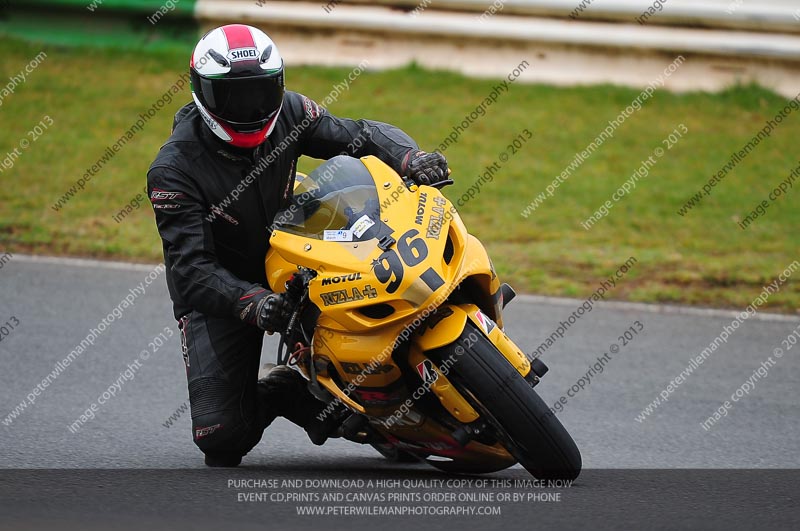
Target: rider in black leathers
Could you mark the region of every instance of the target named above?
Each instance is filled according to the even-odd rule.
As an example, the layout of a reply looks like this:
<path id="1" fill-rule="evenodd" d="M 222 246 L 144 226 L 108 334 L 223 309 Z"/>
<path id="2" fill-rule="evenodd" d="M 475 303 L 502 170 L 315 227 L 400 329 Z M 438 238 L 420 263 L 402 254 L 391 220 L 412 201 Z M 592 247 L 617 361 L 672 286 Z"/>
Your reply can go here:
<path id="1" fill-rule="evenodd" d="M 297 159 L 302 155 L 325 159 L 344 153 L 356 157 L 374 155 L 414 182 L 428 184 L 446 178 L 448 164 L 440 154 L 421 152 L 415 142 L 398 128 L 381 122 L 336 118 L 307 97 L 283 90 L 283 65 L 281 59 L 279 79 L 274 69 L 268 70 L 276 109 L 261 109 L 264 120 L 245 124 L 233 114 L 226 120 L 223 96 L 239 101 L 243 98 L 226 87 L 209 86 L 197 60 L 199 50 L 210 50 L 218 69 L 226 63 L 235 72 L 240 63 L 234 62 L 247 48 L 213 50 L 215 32 L 223 32 L 228 45 L 251 34 L 260 57 L 274 62 L 277 51 L 267 36 L 250 26 L 231 25 L 209 32 L 199 44 L 192 61 L 194 103 L 187 104 L 176 113 L 172 133 L 148 171 L 148 191 L 162 240 L 168 287 L 181 333 L 183 354 L 187 372 L 194 442 L 205 454 L 208 466 L 235 466 L 260 439 L 264 429 L 277 416 L 283 416 L 305 428 L 313 442 L 321 445 L 331 429 L 329 419 L 316 419 L 323 405 L 308 392 L 301 374 L 284 367 L 275 368 L 264 378 L 257 380 L 264 331 L 273 332 L 282 328 L 291 309 L 282 295 L 268 291 L 264 265 L 272 220 L 292 195 Z"/>

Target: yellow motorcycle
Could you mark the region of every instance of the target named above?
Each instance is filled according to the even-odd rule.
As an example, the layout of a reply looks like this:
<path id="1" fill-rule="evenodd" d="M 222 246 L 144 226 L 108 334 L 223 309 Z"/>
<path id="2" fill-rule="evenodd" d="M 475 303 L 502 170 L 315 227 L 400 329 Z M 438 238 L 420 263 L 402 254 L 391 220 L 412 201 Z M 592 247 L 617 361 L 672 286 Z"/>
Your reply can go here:
<path id="1" fill-rule="evenodd" d="M 457 473 L 490 473 L 518 463 L 539 479 L 576 479 L 581 469 L 581 455 L 573 440 L 534 389 L 548 369 L 540 359 L 531 360 L 503 332 L 503 309 L 516 293 L 506 284 L 500 284 L 483 244 L 468 232 L 454 207 L 436 187 L 412 185 L 376 157 L 354 158 L 340 156 L 327 161 L 307 176 L 298 176 L 292 202 L 276 216 L 265 265 L 271 289 L 289 293 L 297 308 L 282 335 L 278 363 L 296 367 L 308 380 L 311 392 L 329 406 L 318 417 L 332 415 L 341 420 L 338 434 L 352 441 L 371 445 L 389 458 L 402 461 L 423 460 L 440 469 Z"/>

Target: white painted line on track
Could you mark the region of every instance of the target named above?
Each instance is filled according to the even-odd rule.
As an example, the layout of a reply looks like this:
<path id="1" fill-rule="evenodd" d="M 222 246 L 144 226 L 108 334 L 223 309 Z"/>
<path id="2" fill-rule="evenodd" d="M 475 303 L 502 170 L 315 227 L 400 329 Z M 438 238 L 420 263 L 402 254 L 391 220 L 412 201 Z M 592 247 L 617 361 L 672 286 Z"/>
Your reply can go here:
<path id="1" fill-rule="evenodd" d="M 136 272 L 148 272 L 153 270 L 159 264 L 151 264 L 92 259 L 65 257 L 40 256 L 20 254 L 14 254 L 10 262 L 32 263 L 72 267 L 95 268 Z"/>
<path id="2" fill-rule="evenodd" d="M 647 303 L 641 303 L 622 301 L 597 301 L 595 307 L 636 312 L 710 317 L 727 318 L 735 318 L 744 310 L 721 309 Z M 526 294 L 520 294 L 511 305 L 518 300 L 531 304 L 543 304 L 576 308 L 585 302 L 585 299 L 575 299 Z M 747 320 L 783 322 L 800 322 L 800 316 L 785 314 L 758 312 Z"/>

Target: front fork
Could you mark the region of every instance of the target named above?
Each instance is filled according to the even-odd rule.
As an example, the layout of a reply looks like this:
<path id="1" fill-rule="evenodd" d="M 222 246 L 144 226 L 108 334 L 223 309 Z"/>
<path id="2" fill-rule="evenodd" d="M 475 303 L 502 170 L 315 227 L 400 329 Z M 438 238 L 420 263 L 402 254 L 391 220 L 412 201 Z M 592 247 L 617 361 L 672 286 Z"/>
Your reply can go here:
<path id="1" fill-rule="evenodd" d="M 459 421 L 465 424 L 473 422 L 479 418 L 479 414 L 450 381 L 447 376 L 453 365 L 457 365 L 460 346 L 455 348 L 448 358 L 437 363 L 426 356 L 425 352 L 441 348 L 455 342 L 463 334 L 468 320 L 473 323 L 478 333 L 482 333 L 532 386 L 536 385 L 541 377 L 547 369 L 541 361 L 537 360 L 532 363 L 528 358 L 504 332 L 474 304 L 452 304 L 441 307 L 433 317 L 428 320 L 413 338 L 409 356 L 409 362 L 412 368 L 439 400 L 444 408 Z"/>

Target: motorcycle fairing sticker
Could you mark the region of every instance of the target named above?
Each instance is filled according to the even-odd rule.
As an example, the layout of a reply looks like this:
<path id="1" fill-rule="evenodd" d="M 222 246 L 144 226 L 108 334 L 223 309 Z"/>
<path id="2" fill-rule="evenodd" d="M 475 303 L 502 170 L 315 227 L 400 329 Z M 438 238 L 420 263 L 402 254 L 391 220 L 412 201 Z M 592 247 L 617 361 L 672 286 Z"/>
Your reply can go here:
<path id="1" fill-rule="evenodd" d="M 324 230 L 323 241 L 345 242 L 353 242 L 353 231 L 346 229 L 341 229 L 339 230 Z"/>
<path id="2" fill-rule="evenodd" d="M 420 275 L 420 279 L 434 292 L 444 285 L 444 279 L 431 267 L 426 270 L 425 272 Z"/>
<path id="3" fill-rule="evenodd" d="M 364 215 L 356 221 L 353 225 L 351 230 L 355 237 L 359 238 L 370 228 L 376 224 L 368 215 Z"/>
<path id="4" fill-rule="evenodd" d="M 488 336 L 495 327 L 496 325 L 491 319 L 484 315 L 481 311 L 477 311 L 475 315 L 484 332 Z"/>
<path id="5" fill-rule="evenodd" d="M 420 363 L 416 367 L 418 372 L 423 381 L 427 383 L 432 383 L 438 380 L 439 376 L 438 372 L 431 361 L 427 359 Z"/>

